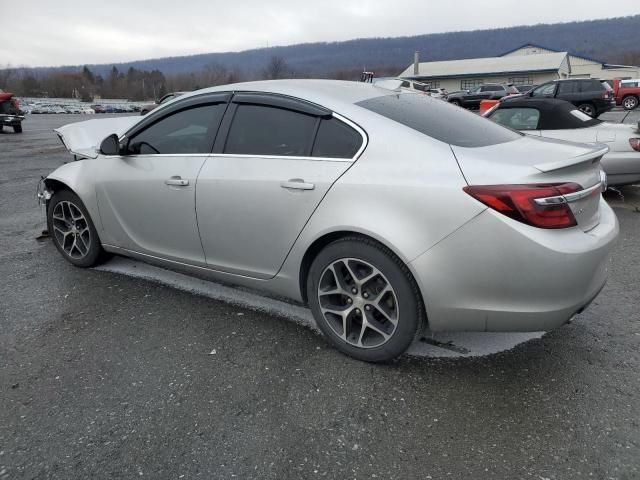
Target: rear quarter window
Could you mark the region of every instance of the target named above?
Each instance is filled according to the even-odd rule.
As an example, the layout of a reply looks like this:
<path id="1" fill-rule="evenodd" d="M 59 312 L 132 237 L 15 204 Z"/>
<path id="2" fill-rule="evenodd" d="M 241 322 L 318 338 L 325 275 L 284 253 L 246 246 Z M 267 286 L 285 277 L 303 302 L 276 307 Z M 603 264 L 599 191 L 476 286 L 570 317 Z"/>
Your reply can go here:
<path id="1" fill-rule="evenodd" d="M 357 105 L 442 142 L 461 147 L 481 147 L 514 141 L 521 138 L 522 134 L 510 130 L 466 110 L 424 95 L 408 93 L 396 95 L 387 95 L 373 98 L 357 103 Z"/>

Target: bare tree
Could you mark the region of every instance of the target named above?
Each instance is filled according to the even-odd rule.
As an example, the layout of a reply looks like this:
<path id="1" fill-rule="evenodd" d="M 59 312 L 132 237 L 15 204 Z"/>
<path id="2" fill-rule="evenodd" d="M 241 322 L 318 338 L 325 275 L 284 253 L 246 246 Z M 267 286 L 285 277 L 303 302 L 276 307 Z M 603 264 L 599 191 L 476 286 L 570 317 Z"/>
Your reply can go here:
<path id="1" fill-rule="evenodd" d="M 272 56 L 267 66 L 263 72 L 264 77 L 268 79 L 280 79 L 285 78 L 291 76 L 291 70 L 285 60 L 281 57 L 277 56 Z"/>

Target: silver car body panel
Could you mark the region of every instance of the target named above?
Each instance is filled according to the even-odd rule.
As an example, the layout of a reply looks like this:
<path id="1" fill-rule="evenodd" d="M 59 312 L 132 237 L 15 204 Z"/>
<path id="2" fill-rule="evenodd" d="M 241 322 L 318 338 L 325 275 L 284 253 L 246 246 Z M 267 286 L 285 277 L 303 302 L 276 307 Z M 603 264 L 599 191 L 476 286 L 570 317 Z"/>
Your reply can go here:
<path id="1" fill-rule="evenodd" d="M 609 151 L 603 157 L 601 161 L 602 166 L 608 176 L 608 181 L 610 186 L 622 185 L 640 182 L 640 152 L 634 151 L 629 144 L 629 138 L 640 138 L 636 125 L 604 123 L 587 128 L 562 130 L 522 131 L 524 133 L 566 141 L 589 143 L 597 142 L 609 146 Z"/>
<path id="2" fill-rule="evenodd" d="M 354 82 L 294 80 L 261 82 L 216 87 L 180 97 L 153 111 L 156 116 L 167 106 L 204 92 L 257 91 L 288 95 L 319 104 L 359 127 L 368 140 L 353 160 L 213 154 L 205 155 L 146 155 L 98 158 L 65 164 L 47 178 L 65 183 L 80 196 L 90 213 L 106 250 L 226 283 L 258 289 L 270 294 L 302 302 L 301 271 L 305 255 L 314 243 L 337 233 L 359 233 L 375 239 L 387 246 L 408 266 L 422 293 L 431 330 L 538 330 L 559 325 L 589 302 L 606 278 L 607 256 L 618 230 L 616 218 L 599 196 L 589 197 L 589 204 L 574 211 L 580 226 L 559 231 L 538 229 L 510 219 L 491 210 L 462 191 L 467 184 L 577 182 L 587 189 L 599 182 L 601 147 L 523 138 L 503 144 L 477 148 L 453 147 L 356 105 L 360 100 L 399 93 Z M 72 128 L 57 129 L 70 150 L 101 142 L 101 138 L 66 137 Z M 92 127 L 92 135 L 127 134 L 123 122 L 115 132 Z M 555 162 L 559 164 L 549 172 L 535 167 Z M 164 181 L 177 177 L 188 183 L 167 185 Z M 289 182 L 304 183 L 304 188 L 292 188 Z M 127 117 L 136 122 L 146 117 Z"/>

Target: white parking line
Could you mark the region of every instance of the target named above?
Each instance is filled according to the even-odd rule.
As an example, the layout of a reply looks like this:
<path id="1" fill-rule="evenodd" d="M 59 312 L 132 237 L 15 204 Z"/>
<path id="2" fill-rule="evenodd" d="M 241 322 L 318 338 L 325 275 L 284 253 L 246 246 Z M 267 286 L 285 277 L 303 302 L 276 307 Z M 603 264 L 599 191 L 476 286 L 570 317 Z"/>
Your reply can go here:
<path id="1" fill-rule="evenodd" d="M 164 269 L 130 259 L 119 257 L 115 257 L 108 262 L 96 268 L 98 270 L 121 274 L 153 281 L 161 284 L 246 308 L 263 312 L 288 319 L 311 329 L 317 333 L 319 332 L 309 309 L 274 299 L 268 298 L 240 288 L 233 288 Z M 483 356 L 509 350 L 521 343 L 542 337 L 545 332 L 521 333 L 468 333 L 439 333 L 414 343 L 410 348 L 408 354 L 414 356 L 440 358 L 470 357 Z"/>

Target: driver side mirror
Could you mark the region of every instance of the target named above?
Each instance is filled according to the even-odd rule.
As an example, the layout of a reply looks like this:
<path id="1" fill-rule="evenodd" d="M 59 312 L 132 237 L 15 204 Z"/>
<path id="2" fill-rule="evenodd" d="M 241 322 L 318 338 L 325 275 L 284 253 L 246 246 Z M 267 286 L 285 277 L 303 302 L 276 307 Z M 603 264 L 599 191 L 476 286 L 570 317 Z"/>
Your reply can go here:
<path id="1" fill-rule="evenodd" d="M 100 153 L 104 155 L 120 155 L 121 151 L 119 139 L 117 134 L 111 134 L 102 141 L 100 145 Z"/>

